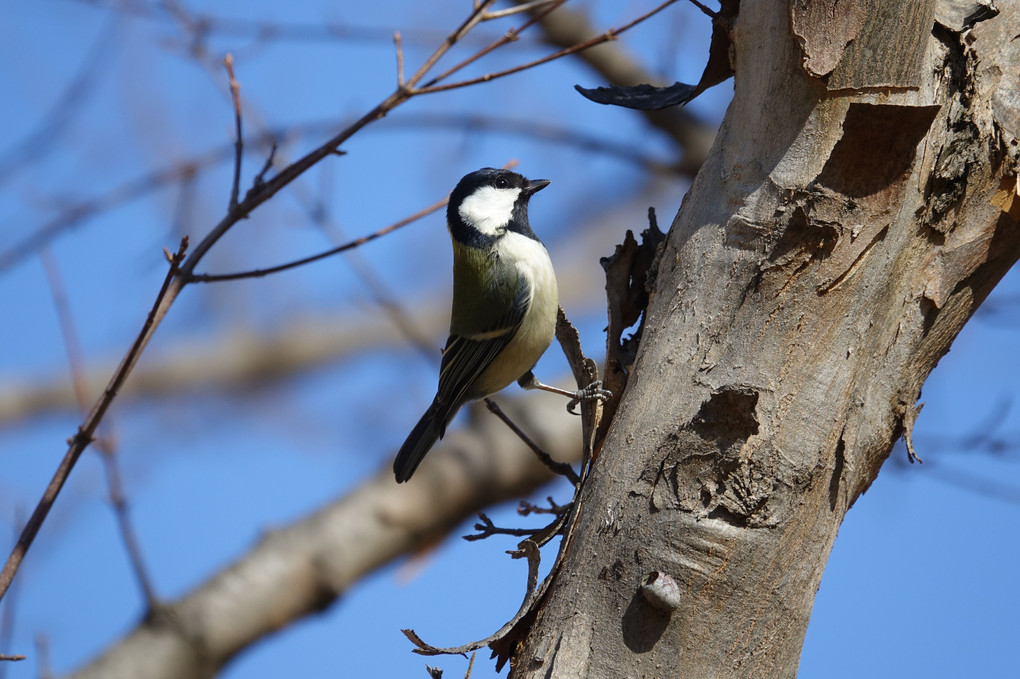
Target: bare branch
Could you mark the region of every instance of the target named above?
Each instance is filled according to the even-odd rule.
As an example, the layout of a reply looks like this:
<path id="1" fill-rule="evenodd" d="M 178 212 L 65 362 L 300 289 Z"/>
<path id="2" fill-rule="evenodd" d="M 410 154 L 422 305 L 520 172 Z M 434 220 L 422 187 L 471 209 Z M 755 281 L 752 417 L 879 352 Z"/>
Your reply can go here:
<path id="1" fill-rule="evenodd" d="M 245 279 L 261 277 L 301 266 L 353 249 L 414 222 L 445 207 L 448 202 L 447 197 L 401 220 L 370 234 L 358 238 L 321 253 L 283 264 L 268 268 L 224 274 L 187 274 L 187 282 L 199 282 L 203 283 Z"/>
<path id="2" fill-rule="evenodd" d="M 550 5 L 520 26 L 509 30 L 505 34 L 474 54 L 453 66 L 446 71 L 428 81 L 421 90 L 423 92 L 491 52 L 506 44 L 516 41 L 521 33 L 564 2 L 566 0 L 553 0 Z"/>
<path id="3" fill-rule="evenodd" d="M 613 40 L 620 34 L 658 13 L 670 5 L 674 4 L 678 0 L 667 0 L 658 6 L 629 22 L 617 28 L 612 28 L 599 35 L 541 58 L 507 69 L 482 75 L 478 77 L 446 84 L 438 84 L 421 88 L 415 91 L 421 94 L 437 92 L 455 89 L 493 80 L 520 72 L 552 61 L 588 48 L 597 45 Z"/>
<path id="4" fill-rule="evenodd" d="M 535 443 L 511 420 L 493 400 L 485 397 L 484 401 L 489 411 L 499 418 L 533 451 L 540 461 L 552 471 L 569 479 L 573 485 L 577 485 L 580 479 L 577 474 L 569 464 L 556 461 Z"/>
<path id="5" fill-rule="evenodd" d="M 479 512 L 478 517 L 481 523 L 475 523 L 474 528 L 479 533 L 466 535 L 462 536 L 465 541 L 476 541 L 497 535 L 507 535 L 517 537 L 528 537 L 533 536 L 544 530 L 540 528 L 529 528 L 525 529 L 515 528 L 504 528 L 495 526 L 489 517 L 484 512 Z"/>
<path id="6" fill-rule="evenodd" d="M 689 0 L 689 2 L 699 9 L 702 13 L 714 20 L 718 17 L 718 13 L 712 10 L 697 0 Z"/>
<path id="7" fill-rule="evenodd" d="M 403 88 L 405 84 L 404 71 L 404 57 L 402 45 L 402 40 L 400 31 L 395 31 L 393 37 L 396 52 L 397 74 L 397 83 L 399 88 Z"/>
<path id="8" fill-rule="evenodd" d="M 234 62 L 232 54 L 227 53 L 223 60 L 229 79 L 229 84 L 235 116 L 235 146 L 233 178 L 229 201 L 228 210 L 235 210 L 238 204 L 239 189 L 243 150 L 242 115 L 240 96 L 240 85 L 236 79 L 233 66 Z"/>
<path id="9" fill-rule="evenodd" d="M 522 556 L 527 558 L 529 567 L 525 597 L 518 611 L 511 620 L 493 634 L 486 638 L 456 647 L 442 648 L 430 645 L 425 642 L 411 629 L 402 630 L 406 637 L 417 647 L 414 652 L 424 655 L 431 655 L 450 654 L 455 655 L 462 654 L 482 648 L 503 638 L 510 633 L 519 621 L 528 613 L 544 591 L 544 587 L 538 588 L 538 571 L 540 563 L 540 552 L 538 546 L 530 540 L 525 540 L 522 544 Z"/>
<path id="10" fill-rule="evenodd" d="M 547 496 L 546 500 L 549 504 L 549 507 L 541 507 L 530 502 L 526 501 L 521 501 L 517 511 L 520 516 L 528 516 L 532 514 L 550 514 L 560 516 L 565 510 L 569 509 L 569 505 L 560 505 L 553 500 L 552 496 Z"/>
<path id="11" fill-rule="evenodd" d="M 516 14 L 542 8 L 549 5 L 561 5 L 566 0 L 530 0 L 532 1 L 521 4 L 517 6 L 491 12 L 487 12 L 483 18 L 483 21 L 495 20 Z"/>

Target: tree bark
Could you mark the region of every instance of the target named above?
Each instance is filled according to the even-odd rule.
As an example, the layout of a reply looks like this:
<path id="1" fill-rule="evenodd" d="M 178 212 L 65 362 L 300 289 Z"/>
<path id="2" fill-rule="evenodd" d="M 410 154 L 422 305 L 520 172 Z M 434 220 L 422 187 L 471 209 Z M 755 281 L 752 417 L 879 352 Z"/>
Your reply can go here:
<path id="1" fill-rule="evenodd" d="M 845 512 L 870 485 L 897 439 L 910 433 L 922 384 L 971 314 L 1020 255 L 1018 184 L 1020 21 L 1016 2 L 1000 2 L 997 17 L 976 3 L 791 1 L 741 3 L 730 33 L 736 92 L 714 147 L 672 225 L 658 268 L 639 355 L 604 446 L 583 491 L 574 536 L 529 632 L 511 658 L 514 677 L 794 677 L 815 594 Z M 676 596 L 644 596 L 641 585 L 652 581 L 677 585 Z"/>

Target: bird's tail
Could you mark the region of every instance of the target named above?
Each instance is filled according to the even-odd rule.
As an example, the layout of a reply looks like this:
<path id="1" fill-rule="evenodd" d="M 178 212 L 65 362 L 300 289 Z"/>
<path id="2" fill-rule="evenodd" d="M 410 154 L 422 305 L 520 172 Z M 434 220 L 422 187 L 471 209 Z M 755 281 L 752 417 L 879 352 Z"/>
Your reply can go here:
<path id="1" fill-rule="evenodd" d="M 394 462 L 393 469 L 398 483 L 403 483 L 410 478 L 422 460 L 438 439 L 442 438 L 447 425 L 459 408 L 448 408 L 434 401 L 410 433 L 398 453 Z"/>

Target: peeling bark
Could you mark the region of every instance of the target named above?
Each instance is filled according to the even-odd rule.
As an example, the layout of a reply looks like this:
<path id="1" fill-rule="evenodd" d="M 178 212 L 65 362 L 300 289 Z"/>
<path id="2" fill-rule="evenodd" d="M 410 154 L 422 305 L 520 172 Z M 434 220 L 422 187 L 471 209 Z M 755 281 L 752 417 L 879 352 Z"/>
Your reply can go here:
<path id="1" fill-rule="evenodd" d="M 1017 221 L 1018 107 L 1016 66 L 1020 57 L 1020 13 L 1015 3 L 996 3 L 1002 13 L 969 25 L 979 8 L 913 2 L 909 21 L 882 21 L 882 3 L 867 0 L 860 33 L 830 54 L 818 43 L 819 27 L 812 24 L 837 2 L 742 3 L 732 33 L 735 94 L 713 150 L 673 222 L 660 261 L 636 363 L 583 497 L 574 541 L 512 662 L 514 677 L 788 677 L 795 676 L 813 601 L 833 541 L 847 510 L 871 484 L 895 442 L 912 422 L 922 384 L 982 300 L 1020 256 L 1020 225 Z M 679 592 L 666 611 L 642 592 L 661 577 L 675 583 Z"/>

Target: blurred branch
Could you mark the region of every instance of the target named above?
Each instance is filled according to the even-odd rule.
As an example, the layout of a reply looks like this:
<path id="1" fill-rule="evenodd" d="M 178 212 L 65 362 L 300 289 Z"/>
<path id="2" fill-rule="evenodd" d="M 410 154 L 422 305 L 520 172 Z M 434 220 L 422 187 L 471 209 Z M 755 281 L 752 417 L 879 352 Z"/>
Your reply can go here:
<path id="1" fill-rule="evenodd" d="M 483 507 L 529 494 L 553 476 L 496 418 L 474 418 L 469 428 L 450 432 L 430 455 L 430 464 L 420 469 L 413 481 L 400 487 L 393 480 L 388 465 L 357 489 L 306 518 L 268 533 L 246 554 L 189 593 L 165 606 L 160 614 L 145 619 L 101 655 L 72 676 L 80 679 L 143 675 L 149 679 L 212 676 L 234 656 L 263 637 L 300 618 L 321 612 L 362 578 L 398 558 L 429 547 Z M 548 408 L 540 397 L 503 402 L 516 421 L 522 422 L 546 450 L 554 451 L 563 459 L 578 459 L 576 419 Z"/>
<path id="2" fill-rule="evenodd" d="M 171 185 L 180 184 L 183 192 L 205 170 L 234 156 L 235 143 L 226 144 L 137 177 L 94 197 L 81 200 L 63 209 L 39 228 L 0 252 L 0 273 L 20 262 L 60 235 L 109 210 Z M 607 141 L 599 136 L 589 135 L 564 127 L 528 120 L 453 113 L 404 116 L 382 122 L 375 132 L 418 127 L 446 128 L 461 133 L 482 130 L 535 138 L 593 153 L 600 153 L 633 163 L 656 172 L 677 170 L 666 163 L 639 153 L 626 144 Z M 339 125 L 332 119 L 279 128 L 246 137 L 242 143 L 249 148 L 270 149 L 279 142 L 322 133 L 335 134 Z M 264 179 L 265 171 L 259 175 Z"/>
<path id="3" fill-rule="evenodd" d="M 660 160 L 637 150 L 632 143 L 608 140 L 605 134 L 595 135 L 582 132 L 573 127 L 543 122 L 539 120 L 499 117 L 458 112 L 454 113 L 436 113 L 401 117 L 387 121 L 384 129 L 429 127 L 447 129 L 466 134 L 475 131 L 482 131 L 516 135 L 525 138 L 537 139 L 564 146 L 572 147 L 584 152 L 604 155 L 628 162 L 652 172 L 685 174 L 687 170 L 664 160 Z"/>
<path id="4" fill-rule="evenodd" d="M 46 488 L 43 495 L 25 526 L 12 552 L 0 573 L 0 599 L 7 592 L 19 567 L 74 466 L 84 450 L 93 440 L 94 433 L 138 359 L 152 333 L 166 312 L 165 302 L 178 273 L 188 245 L 188 240 L 185 236 L 176 254 L 166 253 L 170 264 L 169 269 L 152 308 L 139 334 L 98 400 L 76 433 L 68 442 L 69 448 Z"/>
<path id="5" fill-rule="evenodd" d="M 187 184 L 201 171 L 231 156 L 232 145 L 225 145 L 189 160 L 179 162 L 128 181 L 101 195 L 80 201 L 64 209 L 38 229 L 0 253 L 0 272 L 10 268 L 38 250 L 62 233 L 105 211 L 174 183 Z"/>
<path id="6" fill-rule="evenodd" d="M 701 120 L 685 108 L 675 109 L 640 111 L 650 125 L 668 135 L 683 151 L 683 161 L 679 165 L 681 173 L 693 176 L 703 163 L 714 140 L 716 132 L 715 127 Z M 625 86 L 647 83 L 661 84 L 660 79 L 648 71 L 632 56 L 628 53 L 619 41 L 603 43 L 576 53 L 576 57 L 611 84 Z M 538 19 L 545 41 L 557 47 L 566 48 L 591 40 L 599 34 L 584 12 L 563 7 Z"/>
<path id="7" fill-rule="evenodd" d="M 394 325 L 384 305 L 384 313 L 351 312 L 357 319 L 331 311 L 321 318 L 291 319 L 268 331 L 234 327 L 212 337 L 204 335 L 192 341 L 178 340 L 171 352 L 151 357 L 137 369 L 121 393 L 121 399 L 162 398 L 197 390 L 246 390 L 253 386 L 299 374 L 327 362 L 341 360 L 369 348 L 406 347 L 406 335 L 399 325 Z M 74 384 L 65 378 L 47 379 L 41 376 L 27 376 L 0 384 L 0 424 L 14 422 L 48 412 L 75 409 Z M 561 303 L 569 309 L 590 304 L 594 289 L 585 283 L 595 253 L 572 257 L 579 248 L 575 242 L 567 252 L 554 251 L 553 257 L 557 264 Z M 406 318 L 418 337 L 437 338 L 435 347 L 426 350 L 433 361 L 439 356 L 440 338 L 449 325 L 449 301 L 426 294 L 420 298 L 404 299 Z M 94 360 L 82 380 L 87 394 L 99 394 L 114 366 L 111 361 Z M 618 222 L 608 218 L 604 224 L 590 224 L 588 234 L 593 242 L 618 236 Z"/>
<path id="8" fill-rule="evenodd" d="M 82 59 L 76 73 L 64 89 L 59 93 L 49 111 L 42 115 L 36 127 L 23 138 L 0 152 L 0 186 L 16 172 L 22 172 L 30 164 L 38 162 L 47 156 L 52 149 L 61 147 L 65 133 L 80 112 L 85 110 L 89 98 L 96 89 L 96 82 L 103 74 L 102 66 L 116 43 L 113 39 L 120 23 L 113 17 L 99 32 L 88 52 Z"/>
<path id="9" fill-rule="evenodd" d="M 297 42 L 353 42 L 376 43 L 392 40 L 392 29 L 387 27 L 359 26 L 329 21 L 319 21 L 306 23 L 263 20 L 215 15 L 207 12 L 194 12 L 194 27 L 204 38 L 213 36 L 250 39 L 255 43 L 288 41 Z M 148 2 L 141 0 L 74 0 L 79 3 L 137 18 L 160 23 L 177 23 L 163 2 Z M 412 28 L 402 31 L 408 43 L 431 46 L 445 38 L 448 33 L 437 29 Z M 494 40 L 493 36 L 477 35 L 464 36 L 467 44 L 487 44 Z"/>
<path id="10" fill-rule="evenodd" d="M 932 469 L 927 477 L 976 495 L 980 497 L 993 499 L 1016 506 L 1020 506 L 1020 485 L 1008 483 L 960 468 L 950 469 L 940 466 Z"/>
<path id="11" fill-rule="evenodd" d="M 388 317 L 393 325 L 430 365 L 434 365 L 436 357 L 436 347 L 431 345 L 430 334 L 425 332 L 402 305 L 397 296 L 390 291 L 385 281 L 356 249 L 347 252 L 344 259 L 367 290 L 375 303 Z M 332 215 L 327 202 L 332 193 L 324 189 L 323 194 L 318 200 L 314 200 L 303 191 L 301 186 L 296 185 L 294 193 L 304 208 L 309 219 L 334 243 L 340 243 L 349 240 L 349 236 Z M 448 198 L 442 204 L 448 203 Z"/>
<path id="12" fill-rule="evenodd" d="M 133 527 L 130 520 L 128 505 L 121 480 L 116 451 L 112 436 L 108 432 L 96 437 L 96 448 L 101 458 L 107 481 L 108 497 L 116 518 L 119 531 L 135 576 L 148 606 L 151 611 L 159 604 Z M 46 248 L 41 253 L 43 265 L 55 307 L 67 356 L 77 404 L 82 417 L 88 417 L 88 393 L 85 387 L 82 354 L 63 278 L 55 260 Z"/>
<path id="13" fill-rule="evenodd" d="M 997 294 L 993 292 L 980 306 L 975 313 L 975 318 L 992 325 L 1009 328 L 1014 328 L 1020 325 L 1020 294 Z"/>

